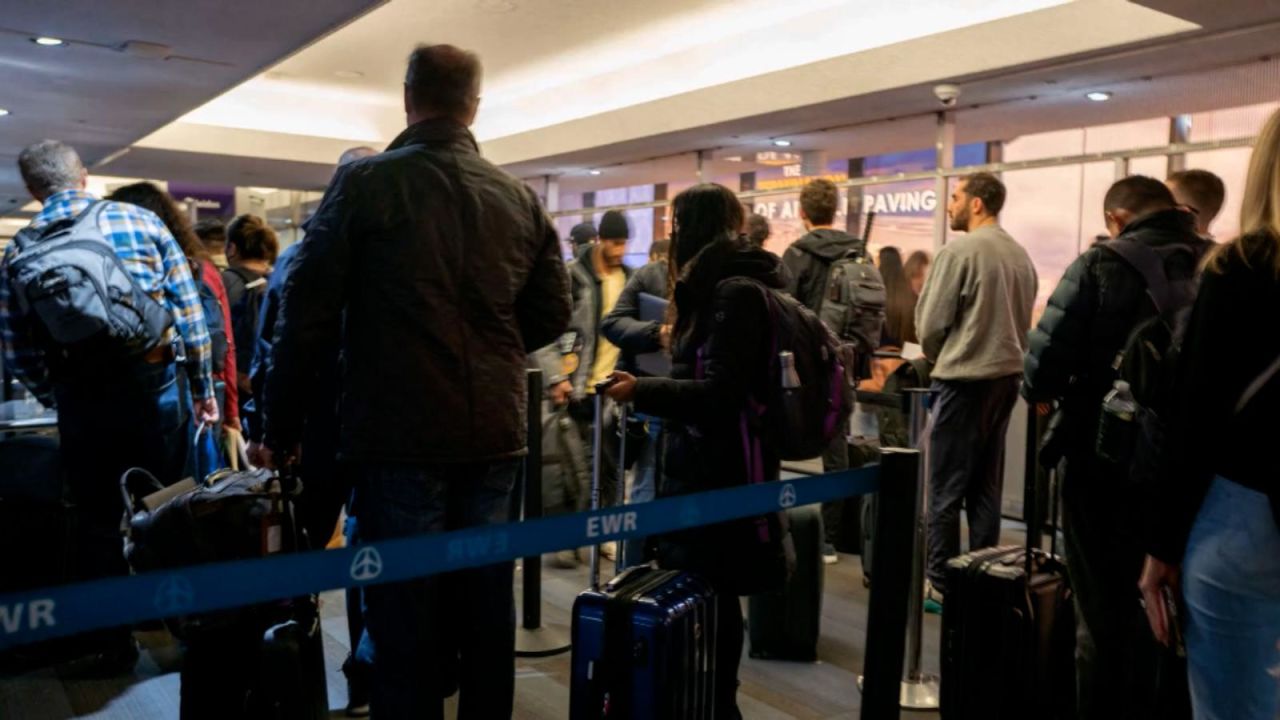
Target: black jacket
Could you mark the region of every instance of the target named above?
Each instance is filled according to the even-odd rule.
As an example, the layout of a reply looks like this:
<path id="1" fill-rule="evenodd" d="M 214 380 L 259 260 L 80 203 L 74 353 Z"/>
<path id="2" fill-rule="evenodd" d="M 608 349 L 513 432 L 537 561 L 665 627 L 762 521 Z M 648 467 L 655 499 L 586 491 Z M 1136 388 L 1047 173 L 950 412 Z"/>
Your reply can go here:
<path id="1" fill-rule="evenodd" d="M 1167 432 L 1165 472 L 1160 475 L 1168 481 L 1154 500 L 1155 531 L 1148 545 L 1149 552 L 1170 564 L 1180 564 L 1190 530 L 1213 478 L 1218 475 L 1268 495 L 1272 511 L 1280 527 L 1280 455 L 1275 451 L 1276 409 L 1280 404 L 1280 377 L 1273 377 L 1237 415 L 1235 408 L 1244 391 L 1280 354 L 1280 335 L 1275 320 L 1280 314 L 1280 280 L 1274 272 L 1274 241 L 1267 240 L 1247 262 L 1229 251 L 1223 271 L 1209 269 L 1204 273 L 1179 356 L 1174 410 Z"/>
<path id="2" fill-rule="evenodd" d="M 694 261 L 691 271 L 674 288 L 680 314 L 674 334 L 672 378 L 640 378 L 634 401 L 636 411 L 664 418 L 661 475 L 656 493 L 661 497 L 742 485 L 751 481 L 744 452 L 742 428 L 743 414 L 750 397 L 763 398 L 769 381 L 769 313 L 759 282 L 779 290 L 784 285 L 778 258 L 760 249 L 745 249 L 741 242 L 724 240 L 707 247 Z M 759 559 L 748 553 L 756 520 L 750 519 L 710 526 L 667 536 L 659 545 L 659 561 L 665 566 L 698 570 L 725 591 L 737 593 L 755 571 L 749 566 Z M 780 466 L 776 452 L 767 443 L 762 446 L 761 479 L 777 480 Z M 700 353 L 703 371 L 699 379 L 697 369 Z"/>
<path id="3" fill-rule="evenodd" d="M 826 287 L 827 274 L 833 261 L 853 251 L 865 254 L 865 242 L 842 231 L 831 229 L 818 229 L 812 231 L 794 243 L 785 251 L 782 260 L 787 272 L 787 292 L 811 310 L 817 313 Z"/>
<path id="4" fill-rule="evenodd" d="M 1062 400 L 1067 446 L 1079 449 L 1094 441 L 1101 400 L 1111 388 L 1116 375 L 1111 366 L 1138 323 L 1156 314 L 1142 275 L 1112 251 L 1096 245 L 1077 258 L 1066 270 L 1038 324 L 1029 337 L 1030 349 L 1024 360 L 1023 396 L 1032 401 Z M 1194 217 L 1178 209 L 1152 213 L 1129 223 L 1120 239 L 1158 247 L 1179 243 L 1191 247 L 1195 254 L 1173 253 L 1167 261 L 1166 271 L 1171 279 L 1193 277 L 1200 261 L 1212 244 L 1195 235 Z"/>
<path id="5" fill-rule="evenodd" d="M 633 374 L 637 374 L 636 355 L 661 351 L 660 332 L 661 322 L 639 320 L 640 305 L 639 294 L 644 293 L 662 298 L 668 298 L 668 264 L 666 260 L 660 260 L 645 265 L 634 273 L 627 283 L 612 311 L 603 320 L 601 331 L 604 337 L 621 349 L 619 369 Z"/>
<path id="6" fill-rule="evenodd" d="M 340 333 L 343 359 L 340 456 L 348 459 L 440 463 L 488 461 L 520 455 L 526 450 L 526 353 L 553 341 L 566 327 L 570 314 L 568 284 L 556 231 L 531 190 L 481 157 L 469 130 L 452 120 L 437 119 L 410 126 L 382 154 L 342 166 L 333 179 L 301 245 L 283 295 L 268 371 L 264 416 L 266 445 L 274 450 L 288 449 L 301 438 L 305 400 L 320 350 Z"/>

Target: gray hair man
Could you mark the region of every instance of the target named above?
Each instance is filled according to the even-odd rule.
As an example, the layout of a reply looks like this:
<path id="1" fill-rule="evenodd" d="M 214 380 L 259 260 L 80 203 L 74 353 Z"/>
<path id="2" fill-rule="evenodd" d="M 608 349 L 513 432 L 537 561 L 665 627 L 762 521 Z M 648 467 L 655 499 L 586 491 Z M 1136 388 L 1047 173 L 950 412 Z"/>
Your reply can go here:
<path id="1" fill-rule="evenodd" d="M 76 151 L 61 142 L 46 139 L 21 150 L 17 165 L 29 192 L 44 207 L 5 251 L 0 279 L 0 341 L 4 346 L 5 366 L 45 406 L 57 408 L 61 448 L 76 514 L 78 541 L 75 558 L 87 578 L 129 574 L 120 550 L 119 523 L 124 509 L 118 481 L 128 468 L 143 467 L 167 485 L 184 477 L 193 401 L 196 421 L 212 425 L 219 420 L 211 372 L 211 349 L 198 292 L 183 252 L 162 221 L 153 212 L 128 204 L 101 201 L 86 190 L 87 172 Z M 128 275 L 136 300 L 161 309 L 173 320 L 169 328 L 160 323 L 142 341 L 108 346 L 106 337 L 91 339 L 92 347 L 52 332 L 48 320 L 30 309 L 34 298 L 18 296 L 24 290 L 9 271 L 28 249 L 49 241 L 66 228 L 106 240 Z M 127 628 L 104 632 L 98 660 L 103 672 L 127 670 L 137 658 L 137 649 Z M 185 346 L 185 363 L 179 365 L 175 346 Z M 88 225 L 72 225 L 83 217 Z M 190 396 L 179 389 L 190 387 Z"/>

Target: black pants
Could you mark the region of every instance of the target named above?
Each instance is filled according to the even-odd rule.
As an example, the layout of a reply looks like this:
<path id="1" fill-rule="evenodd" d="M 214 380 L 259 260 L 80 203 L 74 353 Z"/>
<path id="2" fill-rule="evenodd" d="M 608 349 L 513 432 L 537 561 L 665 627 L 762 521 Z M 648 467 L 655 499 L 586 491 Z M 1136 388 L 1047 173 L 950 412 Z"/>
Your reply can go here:
<path id="1" fill-rule="evenodd" d="M 1076 655 L 1078 717 L 1084 720 L 1107 718 L 1176 718 L 1189 716 L 1185 688 L 1185 679 L 1178 677 L 1176 662 L 1155 643 L 1139 601 L 1137 585 L 1144 556 L 1142 545 L 1142 494 L 1128 480 L 1125 473 L 1098 461 L 1090 448 L 1075 448 L 1067 457 L 1063 481 L 1064 529 L 1066 561 L 1076 609 L 1077 630 Z"/>
<path id="2" fill-rule="evenodd" d="M 838 432 L 822 455 L 823 471 L 827 473 L 848 469 L 850 463 L 848 442 L 849 420 L 847 415 L 842 419 Z M 844 499 L 822 503 L 822 511 L 824 530 L 824 544 L 834 546 L 839 542 L 844 518 L 844 509 L 846 504 Z"/>
<path id="3" fill-rule="evenodd" d="M 960 554 L 960 513 L 962 505 L 969 516 L 970 550 L 995 545 L 999 540 L 1006 432 L 1020 381 L 1018 376 L 967 382 L 935 381 L 934 388 L 938 394 L 933 417 L 929 466 L 928 579 L 945 592 L 945 569 L 948 560 Z"/>

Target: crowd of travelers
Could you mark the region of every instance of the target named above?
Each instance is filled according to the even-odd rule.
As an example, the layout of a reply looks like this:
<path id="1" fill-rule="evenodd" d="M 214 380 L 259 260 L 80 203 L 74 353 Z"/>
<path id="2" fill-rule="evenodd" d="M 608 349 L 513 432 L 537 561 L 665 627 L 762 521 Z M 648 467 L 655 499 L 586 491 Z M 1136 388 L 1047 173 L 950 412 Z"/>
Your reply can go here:
<path id="1" fill-rule="evenodd" d="M 164 190 L 148 182 L 117 188 L 103 202 L 85 190 L 87 172 L 73 148 L 48 140 L 22 150 L 18 170 L 42 210 L 5 253 L 0 312 L 5 370 L 57 414 L 87 578 L 128 574 L 120 548 L 120 475 L 136 465 L 169 482 L 201 472 L 196 428 L 212 429 L 223 452 L 262 468 L 300 464 L 299 525 L 323 546 L 346 508 L 346 541 L 355 544 L 506 522 L 526 445 L 527 369 L 542 369 L 548 405 L 574 453 L 588 453 L 597 419 L 636 442 L 632 478 L 618 476 L 616 448 L 604 447 L 602 500 L 634 502 L 743 484 L 750 473 L 779 478 L 780 452 L 766 440 L 755 459 L 742 454 L 742 408 L 771 392 L 769 292 L 789 295 L 816 314 L 828 299 L 831 266 L 850 256 L 871 259 L 867 243 L 836 224 L 841 194 L 830 180 L 812 180 L 799 195 L 806 234 L 778 256 L 766 250 L 772 229 L 723 185 L 700 183 L 672 199 L 671 239 L 653 243 L 648 263 L 634 270 L 624 260 L 633 229 L 625 212 L 611 211 L 571 229 L 569 263 L 555 227 L 534 191 L 481 157 L 471 130 L 480 99 L 480 59 L 452 46 L 434 44 L 411 53 L 404 85 L 406 128 L 384 151 L 358 147 L 344 154 L 301 242 L 284 249 L 266 219 L 252 215 L 193 225 Z M 1249 168 L 1239 236 L 1215 240 L 1209 232 L 1225 198 L 1222 181 L 1202 170 L 1117 180 L 1101 207 L 1109 235 L 1072 262 L 1036 319 L 1039 275 L 1026 250 L 999 222 L 1009 197 L 999 177 L 982 171 L 955 181 L 946 209 L 953 236 L 935 255 L 878 247 L 885 322 L 876 350 L 848 381 L 878 391 L 906 364 L 935 392 L 928 443 L 927 596 L 935 606 L 948 602 L 946 561 L 960 554 L 963 509 L 970 550 L 1000 544 L 1006 432 L 1019 395 L 1039 408 L 1048 427 L 1040 459 L 1061 473 L 1065 554 L 1076 615 L 1077 713 L 1082 718 L 1195 716 L 1215 720 L 1270 720 L 1280 707 L 1280 466 L 1269 452 L 1271 404 L 1280 402 L 1280 333 L 1265 319 L 1280 309 L 1280 116 L 1277 112 L 1260 134 Z M 459 717 L 510 718 L 515 688 L 513 564 L 509 562 L 348 592 L 350 711 L 387 717 L 443 718 L 443 698 L 460 692 Z M 112 329 L 110 343 L 69 341 L 25 283 L 23 247 L 87 220 L 105 240 L 132 283 L 142 320 Z M 743 629 L 740 596 L 752 593 L 760 558 L 745 550 L 753 526 L 747 520 L 687 530 L 603 550 L 608 557 L 696 572 L 717 592 L 716 717 L 735 718 Z M 825 472 L 850 467 L 851 437 L 904 445 L 891 416 L 853 413 L 834 434 L 821 458 Z M 130 668 L 139 654 L 128 627 L 100 631 L 98 660 L 106 671 Z M 835 563 L 846 504 L 824 506 L 824 561 Z M 586 475 L 577 472 L 557 500 L 567 511 L 587 508 Z M 1116 441 L 1108 409 L 1126 401 L 1141 430 Z M 564 568 L 581 563 L 583 552 L 569 548 L 554 558 Z M 669 303 L 659 317 L 645 311 L 651 297 Z M 597 391 L 606 394 L 603 421 L 592 413 Z M 632 408 L 626 428 L 612 404 Z"/>

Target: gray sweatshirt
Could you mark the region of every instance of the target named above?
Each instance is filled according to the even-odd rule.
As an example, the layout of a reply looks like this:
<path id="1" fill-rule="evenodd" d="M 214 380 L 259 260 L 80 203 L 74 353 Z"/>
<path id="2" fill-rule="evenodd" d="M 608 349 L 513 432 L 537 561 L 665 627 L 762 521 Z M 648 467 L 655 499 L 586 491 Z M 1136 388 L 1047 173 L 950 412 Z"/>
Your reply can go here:
<path id="1" fill-rule="evenodd" d="M 986 225 L 946 244 L 934 260 L 917 305 L 915 320 L 925 355 L 935 364 L 931 377 L 941 380 L 965 381 L 991 379 L 1021 374 L 1038 286 L 1037 273 L 1027 252 L 1010 235 L 997 225 Z"/>

